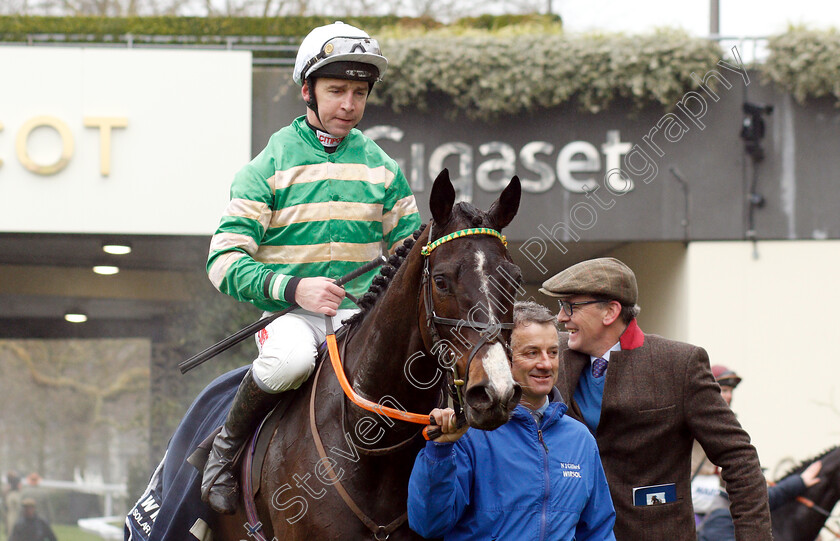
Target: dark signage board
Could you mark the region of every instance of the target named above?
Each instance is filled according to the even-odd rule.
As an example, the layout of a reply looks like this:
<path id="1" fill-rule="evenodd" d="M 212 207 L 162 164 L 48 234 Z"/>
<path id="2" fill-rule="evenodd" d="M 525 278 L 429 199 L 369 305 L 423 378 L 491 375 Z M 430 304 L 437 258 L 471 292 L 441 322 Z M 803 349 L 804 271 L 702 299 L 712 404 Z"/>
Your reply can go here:
<path id="1" fill-rule="evenodd" d="M 753 230 L 758 239 L 840 238 L 840 222 L 835 211 L 840 203 L 836 180 L 840 157 L 840 112 L 825 100 L 798 106 L 788 95 L 762 85 L 758 74 L 736 70 L 729 64 L 702 74 L 701 85 L 668 108 L 653 107 L 638 111 L 622 102 L 599 114 L 585 113 L 568 106 L 484 122 L 446 116 L 447 108 L 395 112 L 383 107 L 368 106 L 361 128 L 400 163 L 417 196 L 424 218 L 428 216 L 426 201 L 432 180 L 443 167 L 448 168 L 461 198 L 486 209 L 514 173 L 521 178 L 524 190 L 520 214 L 506 233 L 511 240 L 522 242 L 537 238 L 560 249 L 567 243 L 696 240 L 742 240 Z M 256 69 L 254 76 L 253 153 L 259 152 L 270 134 L 305 112 L 299 91 L 285 70 Z M 765 122 L 765 136 L 754 141 L 763 151 L 763 160 L 754 161 L 743 132 L 745 120 Z M 755 116 L 743 112 L 745 102 L 761 107 Z"/>

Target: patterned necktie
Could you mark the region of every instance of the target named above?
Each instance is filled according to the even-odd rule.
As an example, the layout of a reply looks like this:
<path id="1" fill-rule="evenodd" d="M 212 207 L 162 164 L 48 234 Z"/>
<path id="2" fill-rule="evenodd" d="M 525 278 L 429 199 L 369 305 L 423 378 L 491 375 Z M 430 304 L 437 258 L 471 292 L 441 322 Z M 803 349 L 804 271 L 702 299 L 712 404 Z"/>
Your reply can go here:
<path id="1" fill-rule="evenodd" d="M 592 364 L 592 376 L 596 378 L 602 377 L 606 371 L 608 363 L 608 361 L 602 358 L 596 358 Z"/>

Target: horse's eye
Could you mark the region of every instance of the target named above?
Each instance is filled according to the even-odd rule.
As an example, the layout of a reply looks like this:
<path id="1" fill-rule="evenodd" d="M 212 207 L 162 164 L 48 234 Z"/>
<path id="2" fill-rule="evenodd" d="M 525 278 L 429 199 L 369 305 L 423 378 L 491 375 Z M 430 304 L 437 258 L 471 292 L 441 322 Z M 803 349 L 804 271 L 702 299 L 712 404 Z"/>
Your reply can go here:
<path id="1" fill-rule="evenodd" d="M 446 281 L 443 276 L 438 275 L 433 278 L 435 285 L 438 289 L 442 291 L 446 291 L 448 289 Z"/>

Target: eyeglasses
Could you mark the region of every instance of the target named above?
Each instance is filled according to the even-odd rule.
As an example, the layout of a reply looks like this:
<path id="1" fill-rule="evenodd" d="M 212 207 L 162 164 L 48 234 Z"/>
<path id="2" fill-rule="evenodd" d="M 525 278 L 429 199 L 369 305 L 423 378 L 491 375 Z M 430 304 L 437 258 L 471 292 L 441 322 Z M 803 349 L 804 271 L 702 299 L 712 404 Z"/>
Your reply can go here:
<path id="1" fill-rule="evenodd" d="M 572 317 L 574 311 L 574 307 L 584 305 L 599 303 L 606 303 L 611 301 L 605 300 L 595 300 L 575 302 L 570 302 L 563 300 L 559 300 L 560 309 L 565 312 L 568 317 Z"/>
<path id="2" fill-rule="evenodd" d="M 326 42 L 322 47 L 322 51 L 326 57 L 332 54 L 351 54 L 356 53 L 381 55 L 381 50 L 377 40 L 373 38 L 349 37 L 334 37 Z"/>

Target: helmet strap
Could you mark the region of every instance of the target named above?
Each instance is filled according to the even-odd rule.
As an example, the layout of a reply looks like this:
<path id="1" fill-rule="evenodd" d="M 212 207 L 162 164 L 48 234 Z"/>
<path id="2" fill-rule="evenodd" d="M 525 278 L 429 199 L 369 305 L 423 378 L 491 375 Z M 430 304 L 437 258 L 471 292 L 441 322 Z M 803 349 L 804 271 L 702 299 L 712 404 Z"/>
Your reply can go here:
<path id="1" fill-rule="evenodd" d="M 319 124 L 324 125 L 320 118 L 317 103 L 315 92 L 315 87 L 316 79 L 308 76 L 305 80 L 309 93 L 309 99 L 305 102 L 308 108 L 312 110 L 315 114 Z"/>

